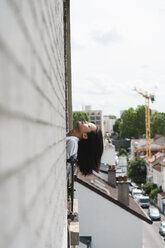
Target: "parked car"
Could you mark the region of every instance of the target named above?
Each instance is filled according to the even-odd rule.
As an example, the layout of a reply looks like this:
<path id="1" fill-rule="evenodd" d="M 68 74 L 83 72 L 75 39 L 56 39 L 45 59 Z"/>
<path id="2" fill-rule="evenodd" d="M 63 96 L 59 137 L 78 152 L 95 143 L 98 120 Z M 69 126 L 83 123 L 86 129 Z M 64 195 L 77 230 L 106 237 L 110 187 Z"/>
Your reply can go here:
<path id="1" fill-rule="evenodd" d="M 138 201 L 139 205 L 143 208 L 149 208 L 150 202 L 149 201 L 149 197 L 147 196 L 141 195 L 140 197 L 139 195 Z"/>
<path id="2" fill-rule="evenodd" d="M 163 236 L 165 236 L 165 221 L 161 221 L 163 222 L 160 222 L 159 233 Z"/>
<path id="3" fill-rule="evenodd" d="M 153 206 L 150 206 L 148 210 L 148 214 L 151 220 L 160 220 L 161 218 L 160 214 L 159 209 Z"/>
<path id="4" fill-rule="evenodd" d="M 129 185 L 129 192 L 132 193 L 132 190 L 135 188 L 131 185 Z"/>
<path id="5" fill-rule="evenodd" d="M 135 189 L 140 189 L 139 186 L 138 186 L 133 182 L 129 182 L 129 191 L 132 195 L 132 190 Z"/>
<path id="6" fill-rule="evenodd" d="M 132 197 L 135 199 L 140 198 L 138 197 L 142 196 L 142 190 L 135 188 L 132 190 Z"/>

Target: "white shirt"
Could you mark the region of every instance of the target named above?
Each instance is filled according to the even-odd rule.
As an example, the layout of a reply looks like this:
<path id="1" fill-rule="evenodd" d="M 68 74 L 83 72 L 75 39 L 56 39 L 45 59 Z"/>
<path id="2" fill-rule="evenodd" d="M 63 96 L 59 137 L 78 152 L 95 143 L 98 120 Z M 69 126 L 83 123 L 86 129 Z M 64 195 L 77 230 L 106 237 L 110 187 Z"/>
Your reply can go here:
<path id="1" fill-rule="evenodd" d="M 67 136 L 66 139 L 66 159 L 69 159 L 71 156 L 76 155 L 77 157 L 78 146 L 79 138 L 78 138 L 74 136 Z"/>
<path id="2" fill-rule="evenodd" d="M 71 156 L 75 155 L 77 157 L 78 146 L 79 138 L 78 138 L 74 136 L 67 136 L 66 139 L 66 159 L 69 159 Z M 67 163 L 67 175 L 69 175 L 69 173 L 71 165 L 70 163 Z"/>

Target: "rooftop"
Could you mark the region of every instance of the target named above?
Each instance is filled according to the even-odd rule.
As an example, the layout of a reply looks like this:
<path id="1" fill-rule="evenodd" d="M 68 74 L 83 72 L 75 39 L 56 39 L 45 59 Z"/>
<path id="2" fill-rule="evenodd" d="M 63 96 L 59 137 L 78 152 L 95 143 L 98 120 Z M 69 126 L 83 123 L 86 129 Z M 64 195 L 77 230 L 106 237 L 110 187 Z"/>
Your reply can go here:
<path id="1" fill-rule="evenodd" d="M 144 221 L 150 224 L 152 224 L 152 221 L 148 218 L 147 217 L 140 207 L 130 195 L 129 198 L 129 206 L 127 206 L 122 203 L 118 201 L 118 191 L 117 187 L 115 188 L 111 187 L 108 183 L 99 177 L 93 174 L 94 175 L 86 176 L 87 177 L 83 176 L 79 171 L 75 177 L 75 181 L 76 181 L 86 187 L 91 190 L 110 201 L 111 202 L 112 202 L 123 209 L 139 218 Z"/>
<path id="2" fill-rule="evenodd" d="M 165 192 L 160 192 L 162 193 L 158 193 L 163 200 L 165 197 Z"/>
<path id="3" fill-rule="evenodd" d="M 153 166 L 153 170 L 154 169 L 159 172 L 161 172 L 161 165 L 159 164 L 157 164 Z"/>
<path id="4" fill-rule="evenodd" d="M 165 156 L 162 160 L 161 162 L 160 160 L 160 165 L 163 166 L 165 166 Z"/>
<path id="5" fill-rule="evenodd" d="M 158 159 L 159 158 L 165 155 L 163 154 L 165 153 L 159 152 L 158 152 L 149 159 L 147 160 L 151 163 L 152 163 Z"/>
<path id="6" fill-rule="evenodd" d="M 157 135 L 154 139 L 150 139 L 151 143 L 151 149 L 152 151 L 156 151 L 165 150 L 165 136 L 163 135 Z M 135 140 L 131 140 L 133 141 L 131 142 L 133 146 L 138 148 L 140 149 L 144 149 L 146 146 L 146 139 L 133 139 Z"/>
<path id="7" fill-rule="evenodd" d="M 118 166 L 116 166 L 116 178 L 120 177 L 118 176 L 122 176 L 122 177 L 126 175 L 126 171 L 122 171 L 124 170 L 120 167 Z M 109 164 L 105 163 L 101 163 L 100 169 L 100 173 L 101 172 L 105 174 L 108 174 L 108 170 Z M 98 173 L 98 177 L 100 177 L 101 177 L 101 175 L 99 176 L 99 175 Z"/>

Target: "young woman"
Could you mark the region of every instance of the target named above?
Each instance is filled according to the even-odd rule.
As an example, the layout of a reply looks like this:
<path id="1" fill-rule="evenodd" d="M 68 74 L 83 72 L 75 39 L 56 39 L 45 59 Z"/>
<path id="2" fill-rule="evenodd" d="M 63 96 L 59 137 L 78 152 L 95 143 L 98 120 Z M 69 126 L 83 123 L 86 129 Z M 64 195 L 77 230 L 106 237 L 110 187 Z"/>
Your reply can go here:
<path id="1" fill-rule="evenodd" d="M 67 135 L 66 140 L 66 147 L 67 159 L 69 159 L 73 155 L 77 157 L 77 165 L 82 173 L 82 174 L 87 175 L 91 174 L 93 170 L 99 173 L 101 157 L 103 152 L 103 138 L 101 130 L 94 124 L 86 121 L 80 121 L 82 122 L 78 122 L 76 128 L 72 129 Z"/>

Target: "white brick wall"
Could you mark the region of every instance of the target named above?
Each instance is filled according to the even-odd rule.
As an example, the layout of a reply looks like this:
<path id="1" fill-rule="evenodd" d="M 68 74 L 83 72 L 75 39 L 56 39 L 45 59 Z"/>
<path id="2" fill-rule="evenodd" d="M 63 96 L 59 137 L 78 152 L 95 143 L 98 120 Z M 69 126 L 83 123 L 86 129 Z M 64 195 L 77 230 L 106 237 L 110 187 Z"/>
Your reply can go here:
<path id="1" fill-rule="evenodd" d="M 63 23 L 63 0 L 1 0 L 0 3 L 0 235 L 0 248 L 63 248 L 67 246 L 66 195 L 65 146 L 65 103 L 64 58 Z"/>

